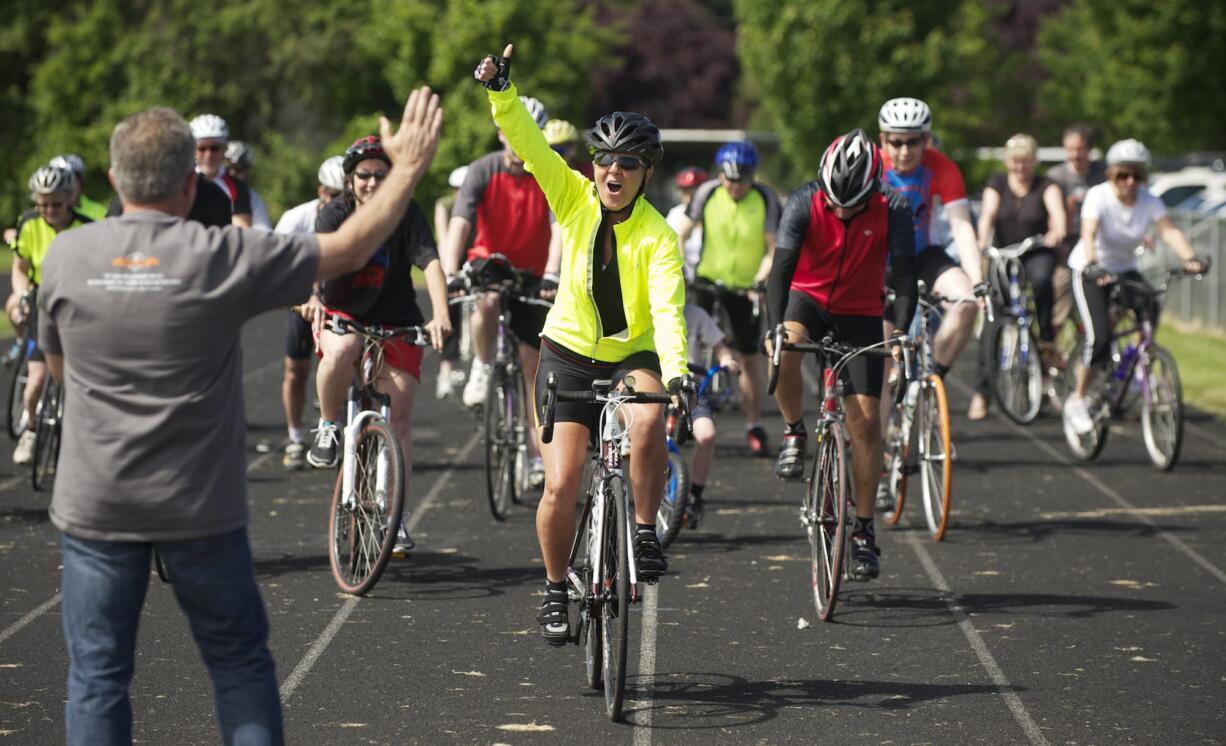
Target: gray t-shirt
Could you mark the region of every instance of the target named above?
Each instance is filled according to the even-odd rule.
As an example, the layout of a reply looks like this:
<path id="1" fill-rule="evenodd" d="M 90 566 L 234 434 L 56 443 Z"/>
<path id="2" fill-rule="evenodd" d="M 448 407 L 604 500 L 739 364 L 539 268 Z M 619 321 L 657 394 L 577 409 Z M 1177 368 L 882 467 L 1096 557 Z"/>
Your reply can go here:
<path id="1" fill-rule="evenodd" d="M 1066 161 L 1048 170 L 1046 176 L 1060 185 L 1064 195 L 1068 226 L 1064 246 L 1070 249 L 1080 238 L 1081 209 L 1088 189 L 1106 180 L 1106 164 L 1101 161 L 1091 161 L 1085 175 L 1078 173 Z"/>
<path id="2" fill-rule="evenodd" d="M 233 227 L 209 228 L 161 212 L 143 211 L 62 233 L 53 244 L 42 267 L 42 283 L 38 295 L 40 344 L 49 352 L 64 355 L 65 416 L 61 454 L 50 512 L 52 522 L 62 531 L 81 538 L 114 541 L 184 540 L 215 535 L 247 525 L 245 420 L 242 384 L 241 325 L 252 316 L 306 298 L 319 266 L 318 239 L 305 233 L 288 235 Z"/>

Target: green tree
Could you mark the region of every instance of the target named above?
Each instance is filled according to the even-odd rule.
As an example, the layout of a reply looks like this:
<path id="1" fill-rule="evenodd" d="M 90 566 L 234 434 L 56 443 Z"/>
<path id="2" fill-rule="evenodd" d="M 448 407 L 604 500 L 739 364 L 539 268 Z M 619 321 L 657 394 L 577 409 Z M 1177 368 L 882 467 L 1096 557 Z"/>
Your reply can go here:
<path id="1" fill-rule="evenodd" d="M 883 101 L 899 96 L 921 97 L 933 107 L 935 128 L 948 146 L 962 144 L 993 128 L 990 112 L 993 64 L 999 55 L 983 34 L 989 11 L 977 0 L 877 0 L 853 4 L 838 0 L 783 0 L 766 4 L 755 0 L 734 0 L 739 29 L 738 50 L 746 76 L 743 92 L 758 103 L 759 126 L 777 131 L 785 162 L 774 167 L 781 184 L 793 185 L 813 177 L 825 146 L 837 135 L 857 126 L 876 133 L 876 115 Z"/>
<path id="2" fill-rule="evenodd" d="M 1221 149 L 1226 111 L 1226 77 L 1221 55 L 1226 47 L 1226 6 L 1221 3 L 1170 2 L 1156 3 L 1133 0 L 1075 0 L 1066 9 L 1043 20 L 1039 37 L 1039 55 L 1050 77 L 1040 90 L 1052 118 L 1058 121 L 1085 120 L 1103 129 L 1109 140 L 1130 137 L 1141 139 L 1155 151 L 1173 154 L 1198 149 Z"/>

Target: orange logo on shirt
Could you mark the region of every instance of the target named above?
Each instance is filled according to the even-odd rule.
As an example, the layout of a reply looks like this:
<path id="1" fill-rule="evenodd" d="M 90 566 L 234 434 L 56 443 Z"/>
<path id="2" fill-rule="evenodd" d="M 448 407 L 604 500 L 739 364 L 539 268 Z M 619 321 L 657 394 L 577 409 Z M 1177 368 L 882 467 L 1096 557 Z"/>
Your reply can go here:
<path id="1" fill-rule="evenodd" d="M 161 262 L 158 258 L 136 251 L 129 254 L 123 257 L 118 257 L 112 260 L 112 265 L 133 271 L 137 271 L 147 269 L 158 266 Z"/>

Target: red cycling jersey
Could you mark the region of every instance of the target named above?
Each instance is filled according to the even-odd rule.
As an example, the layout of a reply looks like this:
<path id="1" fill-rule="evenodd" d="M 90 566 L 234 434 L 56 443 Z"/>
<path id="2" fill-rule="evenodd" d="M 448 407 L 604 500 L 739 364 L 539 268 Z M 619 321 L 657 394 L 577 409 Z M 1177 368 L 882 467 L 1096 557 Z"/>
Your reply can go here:
<path id="1" fill-rule="evenodd" d="M 487 257 L 494 252 L 504 254 L 517 269 L 530 271 L 539 278 L 544 272 L 547 264 L 552 218 L 546 198 L 531 173 L 513 174 L 506 165 L 502 150 L 486 155 L 470 164 L 466 178 L 458 193 L 452 215 L 476 223 L 475 237 L 467 255 L 469 259 Z"/>

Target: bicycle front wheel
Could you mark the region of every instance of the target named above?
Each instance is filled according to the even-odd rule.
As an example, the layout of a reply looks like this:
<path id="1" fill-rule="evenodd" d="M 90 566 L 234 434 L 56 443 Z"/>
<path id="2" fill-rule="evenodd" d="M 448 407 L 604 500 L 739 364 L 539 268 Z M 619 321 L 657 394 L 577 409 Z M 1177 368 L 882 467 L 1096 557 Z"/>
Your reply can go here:
<path id="1" fill-rule="evenodd" d="M 991 348 L 990 380 L 994 395 L 1002 410 L 1010 419 L 1019 424 L 1028 424 L 1037 417 L 1042 403 L 1043 387 L 1043 373 L 1039 350 L 1029 328 L 1020 327 L 1015 318 L 1006 316 L 995 327 Z"/>
<path id="2" fill-rule="evenodd" d="M 603 684 L 606 713 L 610 720 L 616 721 L 621 718 L 625 688 L 630 596 L 629 567 L 629 552 L 625 486 L 620 477 L 611 477 L 606 484 L 605 515 L 602 527 L 602 546 L 600 572 L 600 620 L 603 664 Z"/>
<path id="3" fill-rule="evenodd" d="M 884 513 L 883 517 L 887 525 L 894 526 L 899 522 L 907 495 L 908 477 L 912 470 L 908 462 L 909 455 L 914 405 L 905 401 L 894 406 L 891 410 L 888 426 L 887 445 L 885 453 L 885 478 L 887 487 L 894 500 L 894 509 Z M 919 382 L 911 382 L 909 386 L 919 386 Z"/>
<path id="4" fill-rule="evenodd" d="M 61 427 L 63 410 L 62 389 L 59 383 L 49 379 L 40 398 L 36 415 L 37 419 L 34 452 L 31 475 L 32 488 L 41 491 L 48 487 L 54 478 L 59 452 Z"/>
<path id="5" fill-rule="evenodd" d="M 688 465 L 683 457 L 670 449 L 668 455 L 664 494 L 657 513 L 656 524 L 656 531 L 662 545 L 668 547 L 679 533 L 682 525 L 690 487 L 690 474 Z"/>
<path id="6" fill-rule="evenodd" d="M 810 546 L 811 554 L 811 581 L 817 614 L 822 621 L 830 621 L 837 600 L 848 539 L 847 534 L 849 493 L 846 442 L 840 426 L 832 422 L 820 436 L 801 516 Z"/>
<path id="7" fill-rule="evenodd" d="M 1183 422 L 1182 390 L 1178 370 L 1172 355 L 1164 349 L 1154 345 L 1148 351 L 1147 389 L 1142 404 L 1142 427 L 1144 441 L 1152 462 L 1156 468 L 1165 471 L 1172 469 L 1178 460 L 1182 442 Z"/>
<path id="8" fill-rule="evenodd" d="M 515 376 L 507 373 L 503 366 L 495 366 L 489 377 L 484 409 L 487 496 L 492 514 L 499 521 L 505 520 L 510 504 L 515 498 L 518 445 L 516 441 L 516 416 L 517 406 L 523 406 L 518 400 L 518 388 L 514 380 Z"/>
<path id="9" fill-rule="evenodd" d="M 942 540 L 947 530 L 950 510 L 952 479 L 951 436 L 948 404 L 944 384 L 939 376 L 932 374 L 925 381 L 920 393 L 918 412 L 918 449 L 926 518 L 930 532 L 935 541 Z"/>
<path id="10" fill-rule="evenodd" d="M 355 451 L 355 475 L 350 496 L 343 495 L 343 466 L 338 472 L 332 500 L 329 524 L 329 555 L 332 572 L 339 588 L 346 593 L 362 596 L 374 587 L 390 560 L 403 509 L 404 497 L 404 461 L 399 443 L 389 424 L 381 420 L 368 421 L 358 434 Z"/>
<path id="11" fill-rule="evenodd" d="M 19 339 L 19 345 L 17 357 L 13 360 L 13 375 L 10 381 L 9 390 L 7 424 L 9 434 L 14 439 L 19 438 L 21 434 L 27 427 L 23 397 L 28 377 L 28 370 L 29 358 L 28 351 L 29 343 L 27 335 L 22 335 Z"/>

